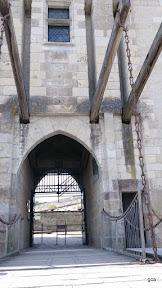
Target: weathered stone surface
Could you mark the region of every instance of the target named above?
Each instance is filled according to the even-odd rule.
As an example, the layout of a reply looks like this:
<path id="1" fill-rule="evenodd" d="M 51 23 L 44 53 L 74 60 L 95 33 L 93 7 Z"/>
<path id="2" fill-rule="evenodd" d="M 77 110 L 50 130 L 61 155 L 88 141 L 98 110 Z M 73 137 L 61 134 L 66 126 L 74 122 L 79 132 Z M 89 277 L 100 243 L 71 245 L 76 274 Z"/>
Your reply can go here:
<path id="1" fill-rule="evenodd" d="M 2 49 L 2 57 L 0 65 L 0 191 L 1 213 L 3 217 L 7 212 L 7 218 L 13 219 L 15 214 L 22 214 L 22 231 L 21 248 L 27 247 L 29 243 L 29 225 L 27 207 L 27 202 L 31 200 L 40 171 L 39 162 L 36 161 L 35 148 L 46 140 L 60 134 L 69 137 L 82 145 L 83 153 L 76 164 L 72 160 L 73 168 L 79 167 L 81 175 L 80 186 L 85 190 L 87 238 L 90 244 L 100 247 L 105 244 L 115 248 L 116 231 L 115 225 L 102 218 L 102 211 L 103 207 L 114 215 L 120 214 L 122 207 L 122 192 L 136 192 L 141 183 L 141 171 L 139 165 L 139 155 L 136 142 L 137 137 L 133 117 L 130 125 L 122 124 L 121 115 L 123 107 L 122 99 L 126 99 L 127 95 L 120 95 L 123 91 L 120 87 L 121 83 L 119 78 L 127 82 L 128 78 L 127 66 L 122 70 L 125 75 L 120 75 L 118 68 L 121 62 L 116 56 L 100 110 L 99 123 L 93 125 L 89 123 L 89 115 L 91 108 L 91 103 L 111 32 L 114 20 L 114 10 L 118 1 L 94 0 L 92 9 L 88 19 L 85 15 L 83 0 L 66 1 L 32 1 L 31 14 L 29 9 L 23 13 L 23 1 L 10 0 L 19 51 L 22 57 L 23 75 L 25 79 L 25 86 L 29 95 L 30 124 L 26 125 L 19 124 L 19 109 L 17 95 L 7 47 L 5 40 Z M 162 197 L 161 193 L 162 173 L 162 108 L 161 93 L 162 89 L 161 72 L 161 54 L 137 106 L 137 110 L 140 114 L 140 120 L 141 134 L 146 176 L 148 180 L 148 190 L 150 190 L 151 207 L 156 208 L 157 215 L 161 216 L 161 207 Z M 161 22 L 161 0 L 150 1 L 134 0 L 131 13 L 132 22 L 129 29 L 130 45 L 133 67 L 133 74 L 136 79 L 152 41 Z M 64 7 L 69 5 L 70 15 L 70 43 L 48 42 L 48 3 L 54 3 L 57 7 L 57 2 Z M 124 223 L 118 226 L 119 233 L 118 238 L 119 246 L 124 249 Z M 56 166 L 53 164 L 53 169 L 59 166 L 59 152 L 56 159 L 46 157 L 46 164 L 58 162 Z M 158 244 L 162 246 L 162 229 L 160 225 L 156 230 Z M 94 182 L 93 159 L 97 162 L 99 178 Z M 42 151 L 42 155 L 49 150 L 55 151 L 55 146 L 50 145 L 46 151 Z M 64 166 L 68 171 L 68 162 L 64 161 Z M 88 58 L 93 50 L 92 62 Z M 151 244 L 148 233 L 147 238 L 149 244 Z M 85 34 L 91 35 L 90 40 Z M 126 88 L 129 83 L 125 83 Z M 32 157 L 28 156 L 32 152 Z M 77 151 L 77 145 L 74 150 Z M 118 57 L 126 57 L 122 55 Z M 105 239 L 103 235 L 107 235 Z"/>
<path id="2" fill-rule="evenodd" d="M 81 212 L 73 211 L 68 211 L 60 212 L 55 211 L 51 212 L 45 212 L 40 214 L 40 219 L 34 221 L 34 230 L 37 231 L 41 231 L 42 229 L 42 223 L 44 226 L 45 231 L 55 231 L 57 230 L 57 226 L 55 225 L 67 225 L 67 231 L 80 231 L 82 226 L 82 214 Z M 49 225 L 54 225 L 53 227 L 47 226 Z M 65 228 L 61 231 L 64 232 Z"/>

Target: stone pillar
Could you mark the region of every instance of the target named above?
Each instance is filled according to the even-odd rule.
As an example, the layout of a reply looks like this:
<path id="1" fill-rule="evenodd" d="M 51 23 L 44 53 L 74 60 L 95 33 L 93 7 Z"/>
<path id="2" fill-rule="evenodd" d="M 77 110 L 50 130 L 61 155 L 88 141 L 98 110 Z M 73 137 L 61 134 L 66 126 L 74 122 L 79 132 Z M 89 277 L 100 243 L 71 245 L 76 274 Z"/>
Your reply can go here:
<path id="1" fill-rule="evenodd" d="M 115 216 L 120 214 L 120 199 L 118 183 L 117 165 L 116 158 L 115 136 L 114 133 L 114 115 L 111 113 L 104 113 L 104 132 L 105 138 L 104 149 L 105 147 L 103 162 L 103 182 L 104 204 L 104 209 L 110 214 Z M 111 247 L 115 249 L 119 247 L 115 247 L 120 245 L 119 237 L 120 239 L 119 233 L 118 232 L 118 237 L 116 237 L 116 223 L 108 220 L 103 217 L 104 223 L 103 225 L 105 242 L 105 243 L 102 244 L 107 247 Z M 118 222 L 118 231 L 120 230 L 119 227 L 120 224 Z"/>

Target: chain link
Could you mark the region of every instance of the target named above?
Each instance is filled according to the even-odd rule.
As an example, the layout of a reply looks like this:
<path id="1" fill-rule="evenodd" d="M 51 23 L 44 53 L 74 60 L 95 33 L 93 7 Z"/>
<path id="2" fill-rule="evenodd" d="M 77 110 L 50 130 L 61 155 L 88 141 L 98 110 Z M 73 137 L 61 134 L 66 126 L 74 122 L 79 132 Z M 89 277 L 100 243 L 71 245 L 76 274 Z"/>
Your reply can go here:
<path id="1" fill-rule="evenodd" d="M 3 36 L 4 36 L 5 24 L 6 19 L 10 16 L 10 9 L 11 3 L 9 6 L 9 14 L 8 14 L 3 17 L 0 13 L 0 23 L 1 21 L 0 26 L 1 26 L 0 33 L 0 58 L 1 60 L 2 51 L 3 39 L 4 41 Z"/>
<path id="2" fill-rule="evenodd" d="M 128 61 L 128 69 L 130 76 L 129 75 L 129 80 L 133 95 L 133 114 L 135 118 L 135 129 L 137 136 L 137 145 L 139 152 L 139 159 L 141 170 L 142 188 L 141 193 L 145 194 L 144 195 L 148 213 L 149 224 L 151 233 L 151 237 L 154 254 L 154 260 L 159 261 L 159 259 L 157 253 L 157 249 L 154 231 L 153 228 L 153 224 L 152 215 L 150 211 L 150 205 L 149 196 L 146 187 L 147 186 L 146 177 L 144 170 L 144 159 L 142 153 L 142 144 L 140 130 L 140 123 L 138 115 L 136 108 L 136 97 L 134 89 L 134 81 L 132 64 L 131 59 L 131 52 L 129 46 L 129 42 L 128 29 L 124 27 L 121 25 L 123 28 L 124 33 L 125 31 L 125 37 L 124 35 L 126 46 L 126 50 Z M 1 15 L 1 22 L 0 41 L 0 57 L 1 59 L 3 41 L 4 29 L 5 21 L 9 14 L 3 17 Z"/>
<path id="3" fill-rule="evenodd" d="M 116 216 L 111 215 L 104 210 L 106 209 L 103 209 L 103 213 L 106 217 L 108 219 L 111 221 L 118 221 L 122 219 L 126 216 L 127 216 L 130 211 L 134 206 L 135 208 L 135 206 L 138 201 L 138 194 L 136 194 L 130 205 L 128 207 L 125 212 L 120 215 Z"/>
<path id="4" fill-rule="evenodd" d="M 6 221 L 1 218 L 0 217 L 0 222 L 5 225 L 10 226 L 12 226 L 14 224 L 20 219 L 21 215 L 21 213 L 19 216 L 15 215 L 13 221 L 12 222 L 8 222 Z"/>
<path id="5" fill-rule="evenodd" d="M 157 248 L 154 231 L 153 228 L 154 228 L 153 223 L 150 205 L 149 195 L 147 189 L 147 182 L 145 173 L 144 168 L 144 160 L 142 150 L 141 130 L 140 129 L 140 122 L 137 111 L 136 106 L 136 97 L 134 89 L 134 81 L 132 64 L 131 59 L 131 52 L 129 46 L 129 42 L 128 29 L 127 27 L 122 29 L 125 33 L 125 37 L 124 35 L 126 46 L 126 52 L 128 60 L 128 61 L 129 81 L 133 95 L 133 114 L 135 118 L 135 129 L 137 137 L 137 147 L 139 151 L 139 159 L 141 171 L 142 187 L 141 194 L 142 192 L 144 196 L 147 209 L 149 223 L 151 236 L 153 252 L 154 252 L 154 259 L 155 261 L 159 261 L 158 255 L 157 252 Z"/>
<path id="6" fill-rule="evenodd" d="M 0 58 L 1 60 L 2 50 L 3 40 L 4 28 L 4 24 L 5 20 L 4 17 L 1 17 L 0 22 L 1 20 L 0 26 L 1 24 L 0 38 Z"/>

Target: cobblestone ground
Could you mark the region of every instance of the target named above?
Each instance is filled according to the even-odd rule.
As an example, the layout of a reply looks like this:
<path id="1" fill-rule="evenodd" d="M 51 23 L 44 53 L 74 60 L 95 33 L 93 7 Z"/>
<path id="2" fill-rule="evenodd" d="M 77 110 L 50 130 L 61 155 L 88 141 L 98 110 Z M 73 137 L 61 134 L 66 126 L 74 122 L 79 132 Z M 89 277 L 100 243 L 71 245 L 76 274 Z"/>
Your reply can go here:
<path id="1" fill-rule="evenodd" d="M 43 234 L 43 238 L 41 234 L 35 234 L 34 237 L 34 247 L 37 248 L 52 248 L 57 249 L 65 247 L 68 248 L 72 247 L 73 248 L 81 248 L 82 246 L 83 239 L 82 238 L 82 233 L 81 231 L 77 231 L 75 232 L 68 232 L 65 238 L 65 234 L 62 232 L 63 233 L 58 233 L 58 235 L 56 235 L 56 233 L 47 234 Z"/>
<path id="2" fill-rule="evenodd" d="M 95 248 L 88 247 L 82 244 L 81 237 L 78 235 L 71 235 L 67 236 L 67 244 L 65 247 L 64 236 L 59 235 L 58 244 L 57 246 L 55 240 L 55 235 L 49 234 L 45 235 L 42 244 L 40 235 L 35 236 L 35 244 L 33 248 L 22 252 L 17 256 L 10 257 L 0 262 L 0 288 L 58 288 L 62 287 L 67 288 L 137 288 L 162 288 L 162 263 L 141 265 L 132 258 L 122 255 L 117 254 L 113 252 Z"/>

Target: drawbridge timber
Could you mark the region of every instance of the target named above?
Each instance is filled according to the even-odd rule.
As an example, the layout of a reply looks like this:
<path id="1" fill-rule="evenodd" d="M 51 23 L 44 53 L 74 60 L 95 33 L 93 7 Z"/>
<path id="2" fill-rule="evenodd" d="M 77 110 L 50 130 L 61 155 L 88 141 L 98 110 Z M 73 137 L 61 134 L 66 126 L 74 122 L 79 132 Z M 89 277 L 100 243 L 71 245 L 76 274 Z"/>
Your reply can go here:
<path id="1" fill-rule="evenodd" d="M 90 123 L 97 123 L 99 120 L 100 109 L 106 87 L 111 72 L 115 57 L 119 47 L 122 37 L 123 29 L 126 25 L 126 22 L 130 11 L 131 5 L 131 0 L 121 0 L 118 7 L 115 12 L 115 17 L 113 26 L 110 38 L 101 70 L 90 107 Z M 23 124 L 29 123 L 30 119 L 28 101 L 28 97 L 27 93 L 25 89 L 24 81 L 24 77 L 22 72 L 22 68 L 17 44 L 13 18 L 12 17 L 12 8 L 10 5 L 8 0 L 0 0 L 0 13 L 3 19 L 5 19 L 4 24 L 6 38 L 14 77 L 17 90 L 18 99 L 20 112 L 20 122 Z M 130 123 L 131 117 L 133 113 L 134 107 L 138 101 L 160 54 L 162 49 L 162 24 L 161 24 L 149 51 L 143 64 L 140 72 L 134 85 L 134 91 L 130 93 L 128 98 L 123 105 L 122 120 L 123 123 Z M 92 0 L 85 0 L 85 13 L 90 16 L 92 9 Z M 136 97 L 134 102 L 134 93 Z"/>
<path id="2" fill-rule="evenodd" d="M 112 31 L 108 45 L 98 81 L 92 103 L 90 109 L 90 122 L 95 124 L 98 120 L 100 109 L 101 104 L 106 87 L 113 64 L 115 56 L 119 47 L 122 36 L 123 28 L 125 24 L 128 17 L 131 6 L 131 0 L 121 0 L 117 10 L 121 13 L 116 13 L 116 14 Z M 9 14 L 5 22 L 5 31 L 7 42 L 9 52 L 12 65 L 13 72 L 18 95 L 18 99 L 20 108 L 20 119 L 21 123 L 29 123 L 29 110 L 28 103 L 27 94 L 25 90 L 24 82 L 18 49 L 15 33 L 14 25 L 10 5 L 8 0 L 0 0 L 0 12 L 3 18 L 4 17 Z M 161 52 L 162 48 L 162 24 L 161 24 L 141 69 L 134 86 L 136 97 L 136 104 L 147 82 L 157 60 Z M 122 119 L 124 123 L 129 123 L 130 121 L 133 110 L 133 96 L 131 91 L 128 99 L 124 105 L 123 110 Z M 91 14 L 92 0 L 85 0 L 85 13 L 89 15 Z"/>

